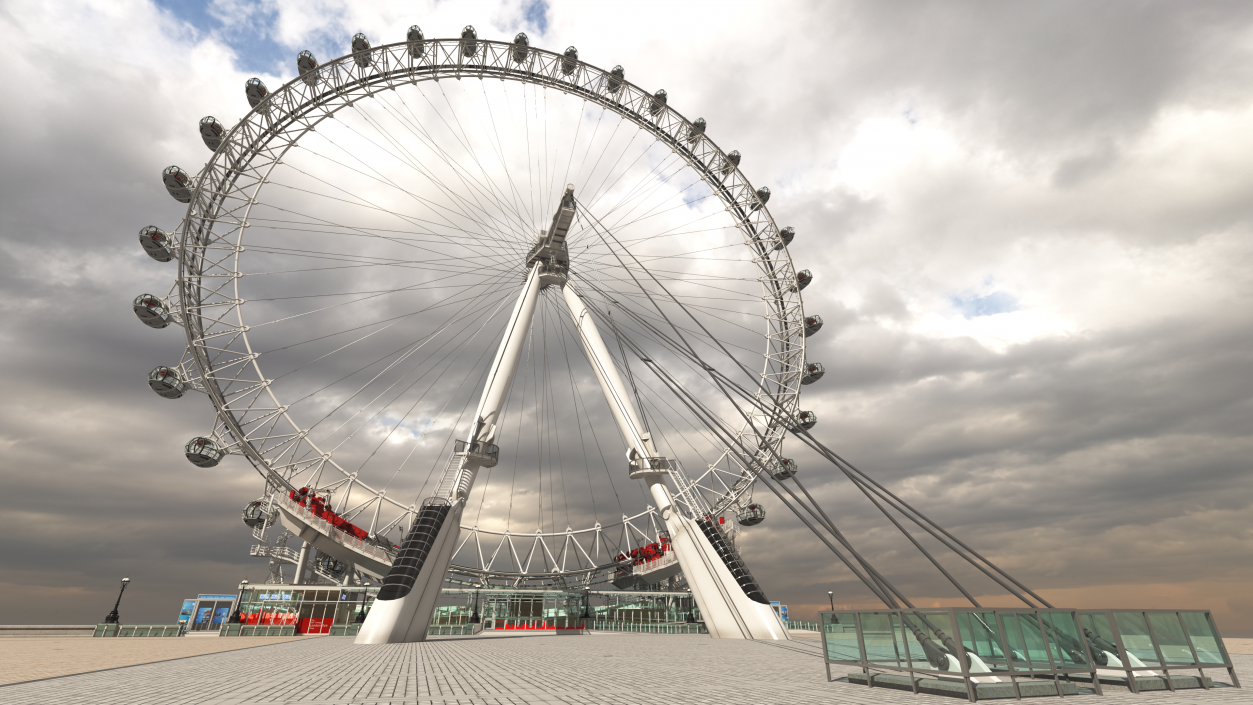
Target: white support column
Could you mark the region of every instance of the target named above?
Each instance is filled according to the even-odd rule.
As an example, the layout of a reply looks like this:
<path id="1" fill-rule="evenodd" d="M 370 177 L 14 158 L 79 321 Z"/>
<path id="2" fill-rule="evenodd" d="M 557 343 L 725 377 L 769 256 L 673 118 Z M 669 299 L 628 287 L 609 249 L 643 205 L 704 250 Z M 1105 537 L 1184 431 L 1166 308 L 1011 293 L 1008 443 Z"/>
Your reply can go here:
<path id="1" fill-rule="evenodd" d="M 789 638 L 780 618 L 770 605 L 757 602 L 749 598 L 699 527 L 675 508 L 661 470 L 643 476 L 671 535 L 671 543 L 711 636 L 718 638 L 735 638 L 785 640 Z M 563 295 L 588 359 L 593 368 L 628 449 L 627 456 L 643 466 L 658 454 L 650 434 L 645 432 L 628 391 L 619 374 L 599 332 L 591 313 L 571 286 L 563 286 Z"/>
<path id="2" fill-rule="evenodd" d="M 302 541 L 302 546 L 295 568 L 295 575 L 293 579 L 293 584 L 304 584 L 311 547 L 309 543 Z"/>
<path id="3" fill-rule="evenodd" d="M 409 591 L 398 599 L 376 600 L 356 639 L 356 644 L 372 644 L 423 641 L 426 635 L 454 549 L 459 539 L 461 514 L 481 463 L 468 454 L 451 457 L 435 495 L 450 502 L 450 508 Z M 471 431 L 468 435 L 468 443 L 493 443 L 497 435 L 499 417 L 516 373 L 537 303 L 544 264 L 536 263 L 531 266 L 526 282 L 513 311 L 489 373 Z"/>

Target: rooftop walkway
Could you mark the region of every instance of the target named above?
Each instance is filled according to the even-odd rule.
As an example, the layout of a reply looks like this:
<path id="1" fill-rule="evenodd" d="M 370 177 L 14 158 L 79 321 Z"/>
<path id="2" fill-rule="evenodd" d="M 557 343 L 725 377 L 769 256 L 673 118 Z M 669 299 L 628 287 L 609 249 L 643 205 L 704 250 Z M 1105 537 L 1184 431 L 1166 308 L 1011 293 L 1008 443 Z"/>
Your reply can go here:
<path id="1" fill-rule="evenodd" d="M 711 639 L 703 635 L 597 634 L 570 636 L 513 633 L 478 637 L 439 637 L 420 644 L 354 646 L 350 637 L 178 639 L 3 639 L 0 644 L 0 675 L 6 680 L 40 679 L 0 686 L 0 704 L 127 705 L 237 704 L 304 705 L 522 705 L 612 705 L 696 703 L 738 704 L 937 703 L 961 701 L 825 680 L 820 643 L 816 638 L 799 638 L 782 644 Z M 1228 688 L 1133 695 L 1107 686 L 1106 697 L 1080 696 L 1086 703 L 1249 703 L 1251 690 Z M 1233 655 L 1239 674 L 1253 673 L 1253 655 Z M 1032 699 L 1042 704 L 1054 699 Z"/>

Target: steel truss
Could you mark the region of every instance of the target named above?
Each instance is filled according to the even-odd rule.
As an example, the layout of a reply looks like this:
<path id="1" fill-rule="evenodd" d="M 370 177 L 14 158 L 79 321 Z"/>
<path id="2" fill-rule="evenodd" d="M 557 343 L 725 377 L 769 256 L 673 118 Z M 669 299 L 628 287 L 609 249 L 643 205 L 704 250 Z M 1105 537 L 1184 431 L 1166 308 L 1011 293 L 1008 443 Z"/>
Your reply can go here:
<path id="1" fill-rule="evenodd" d="M 259 356 L 250 343 L 238 284 L 249 215 L 270 175 L 302 137 L 355 103 L 405 84 L 463 78 L 511 80 L 556 89 L 604 107 L 648 132 L 694 169 L 722 202 L 751 249 L 766 310 L 764 365 L 754 394 L 759 401 L 719 462 L 689 479 L 675 472 L 680 498 L 693 510 L 719 513 L 736 504 L 778 456 L 789 421 L 796 414 L 805 351 L 802 302 L 789 253 L 761 197 L 727 154 L 685 117 L 644 90 L 601 69 L 532 47 L 519 62 L 512 43 L 479 40 L 470 55 L 460 39 L 426 40 L 418 54 L 407 41 L 371 49 L 366 60 L 352 53 L 323 65 L 274 91 L 227 133 L 211 159 L 193 180 L 192 200 L 175 236 L 179 280 L 166 299 L 174 322 L 185 329 L 187 350 L 177 369 L 193 390 L 208 394 L 218 414 L 211 436 L 227 454 L 243 455 L 277 492 L 291 491 L 296 475 L 315 476 L 320 490 L 364 493 L 369 499 L 337 510 L 346 520 L 362 522 L 372 536 L 412 525 L 419 507 L 387 495 L 337 463 L 330 453 L 318 447 L 289 415 L 260 368 Z M 468 575 L 545 579 L 555 573 L 586 573 L 604 570 L 609 549 L 602 526 L 536 535 L 486 531 L 470 525 L 456 555 L 477 564 L 453 566 Z M 621 533 L 642 532 L 656 540 L 657 528 L 650 511 L 622 519 Z M 507 576 L 493 572 L 494 560 L 504 551 L 526 568 L 522 574 Z M 643 532 L 631 522 L 649 517 L 649 532 Z"/>

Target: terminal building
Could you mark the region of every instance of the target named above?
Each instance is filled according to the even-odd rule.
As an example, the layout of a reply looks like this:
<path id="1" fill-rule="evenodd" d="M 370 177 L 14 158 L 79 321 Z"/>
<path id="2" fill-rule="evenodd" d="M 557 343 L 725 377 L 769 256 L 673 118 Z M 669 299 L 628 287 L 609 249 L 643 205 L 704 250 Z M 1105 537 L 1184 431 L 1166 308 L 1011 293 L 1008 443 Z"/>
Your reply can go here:
<path id="1" fill-rule="evenodd" d="M 607 590 L 476 589 L 472 588 L 445 588 L 431 623 L 431 635 L 472 634 L 484 630 L 573 630 L 586 629 L 664 633 L 704 633 L 698 611 L 688 591 L 631 592 Z M 218 621 L 219 602 L 208 598 L 228 598 L 232 606 L 237 596 L 202 596 L 193 613 L 197 618 L 190 630 L 218 629 L 225 636 L 252 636 L 308 634 L 355 635 L 373 605 L 379 585 L 354 586 L 265 584 L 246 586 L 239 595 L 238 614 Z"/>

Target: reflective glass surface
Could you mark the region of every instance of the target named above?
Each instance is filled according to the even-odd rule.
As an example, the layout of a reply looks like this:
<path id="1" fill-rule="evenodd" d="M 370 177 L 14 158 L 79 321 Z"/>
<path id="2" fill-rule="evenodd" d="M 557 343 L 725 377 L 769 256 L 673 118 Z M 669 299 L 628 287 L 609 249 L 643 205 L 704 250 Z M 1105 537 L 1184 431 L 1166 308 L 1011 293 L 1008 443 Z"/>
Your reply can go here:
<path id="1" fill-rule="evenodd" d="M 1197 654 L 1198 660 L 1203 664 L 1218 664 L 1229 663 L 1228 657 L 1213 625 L 1211 616 L 1202 612 L 1181 612 L 1181 618 Z"/>
<path id="2" fill-rule="evenodd" d="M 867 662 L 873 665 L 881 665 L 899 667 L 906 667 L 905 645 L 902 640 L 899 616 L 893 613 L 863 612 L 858 615 L 861 621 L 862 636 Z"/>
<path id="3" fill-rule="evenodd" d="M 913 667 L 918 670 L 961 672 L 960 663 L 953 659 L 946 648 L 945 640 L 955 645 L 952 636 L 953 632 L 948 613 L 924 610 L 918 610 L 904 613 L 905 640 Z"/>
<path id="4" fill-rule="evenodd" d="M 957 613 L 957 619 L 961 634 L 963 646 L 973 653 L 970 666 L 972 672 L 979 671 L 979 661 L 992 672 L 1002 672 L 1010 670 L 1009 662 L 1012 658 L 1006 655 L 1013 653 L 1006 646 L 1000 635 L 996 615 L 994 611 L 962 611 Z M 1025 661 L 1015 665 L 1021 669 L 1026 667 Z M 978 662 L 974 661 L 974 656 L 978 657 Z"/>
<path id="5" fill-rule="evenodd" d="M 858 643 L 856 622 L 853 614 L 848 613 L 838 614 L 822 613 L 822 628 L 825 647 L 828 659 L 834 661 L 862 661 Z"/>
<path id="6" fill-rule="evenodd" d="M 1116 611 L 1114 615 L 1116 624 L 1129 657 L 1135 657 L 1130 665 L 1134 667 L 1142 666 L 1161 666 L 1160 661 L 1150 635 L 1147 622 L 1144 613 L 1138 612 Z"/>
<path id="7" fill-rule="evenodd" d="M 1056 668 L 1088 668 L 1088 661 L 1086 650 L 1076 625 L 1073 613 L 1066 611 L 1041 611 L 1040 617 L 1049 640 Z"/>
<path id="8" fill-rule="evenodd" d="M 1188 640 L 1184 633 L 1178 614 L 1171 612 L 1166 613 L 1149 613 L 1148 618 L 1155 638 L 1163 658 L 1167 663 L 1195 664 L 1196 660 L 1193 656 Z"/>

